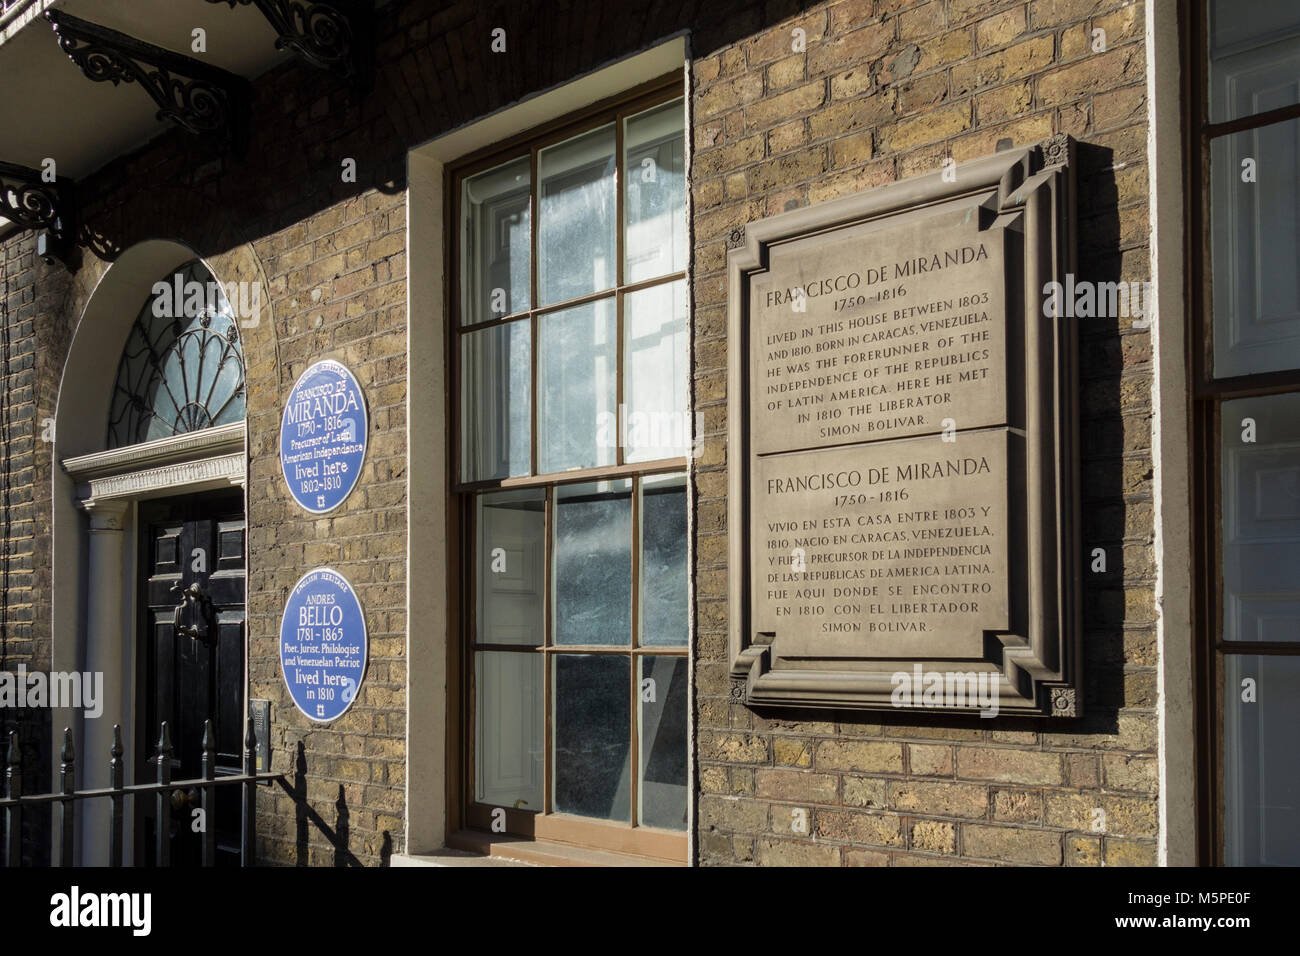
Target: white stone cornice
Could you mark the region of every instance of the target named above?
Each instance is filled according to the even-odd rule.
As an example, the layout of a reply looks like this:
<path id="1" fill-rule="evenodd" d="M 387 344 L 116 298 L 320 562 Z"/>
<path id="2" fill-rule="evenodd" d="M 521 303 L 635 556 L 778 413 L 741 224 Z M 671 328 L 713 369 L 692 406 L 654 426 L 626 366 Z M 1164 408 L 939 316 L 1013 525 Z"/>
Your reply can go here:
<path id="1" fill-rule="evenodd" d="M 63 468 L 74 480 L 81 482 L 130 473 L 141 473 L 143 469 L 159 469 L 164 466 L 202 458 L 209 459 L 219 455 L 227 456 L 238 451 L 242 457 L 245 447 L 245 422 L 235 423 L 184 433 L 157 440 L 66 459 L 62 463 Z"/>
<path id="2" fill-rule="evenodd" d="M 242 486 L 245 479 L 245 461 L 242 453 L 178 463 L 90 480 L 81 502 L 83 508 L 93 513 L 111 503 L 152 497 L 176 491 L 196 491 L 233 485 Z"/>

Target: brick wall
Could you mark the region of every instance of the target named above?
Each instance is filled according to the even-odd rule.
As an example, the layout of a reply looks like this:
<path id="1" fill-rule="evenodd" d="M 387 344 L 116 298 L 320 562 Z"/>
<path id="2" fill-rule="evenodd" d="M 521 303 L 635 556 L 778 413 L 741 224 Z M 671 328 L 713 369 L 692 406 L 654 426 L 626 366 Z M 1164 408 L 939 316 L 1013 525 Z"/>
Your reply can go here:
<path id="1" fill-rule="evenodd" d="M 0 247 L 0 335 L 4 349 L 0 353 L 0 370 L 4 377 L 4 404 L 0 408 L 0 609 L 0 670 L 13 670 L 21 662 L 33 669 L 48 660 L 48 648 L 36 639 L 33 626 L 35 595 L 34 555 L 37 485 L 35 448 L 39 439 L 37 401 L 38 390 L 35 324 L 36 310 L 36 243 L 34 234 L 19 232 L 6 239 Z"/>
<path id="2" fill-rule="evenodd" d="M 1086 718 L 1080 721 L 915 717 L 885 713 L 754 711 L 732 698 L 727 664 L 726 503 L 726 235 L 747 221 L 938 169 L 948 155 L 958 162 L 1065 132 L 1079 139 L 1079 274 L 1084 279 L 1148 278 L 1145 80 L 1142 3 L 1002 0 L 844 1 L 817 5 L 751 37 L 709 51 L 694 63 L 695 399 L 708 435 L 697 478 L 698 630 L 696 674 L 699 763 L 699 855 L 702 864 L 926 865 L 970 862 L 1057 865 L 1143 864 L 1155 862 L 1156 714 L 1150 440 L 1150 339 L 1126 320 L 1081 320 L 1082 462 L 1086 549 L 1106 548 L 1109 572 L 1085 575 Z M 809 836 L 794 833 L 795 810 L 807 813 Z M 806 51 L 794 52 L 795 28 L 805 31 Z M 1105 30 L 1105 50 L 1094 50 L 1095 30 Z"/>
<path id="3" fill-rule="evenodd" d="M 49 660 L 49 449 L 33 429 L 53 408 L 70 334 L 96 282 L 121 251 L 146 238 L 176 238 L 215 264 L 221 280 L 259 275 L 269 291 L 271 319 L 245 337 L 250 435 L 249 693 L 273 700 L 273 769 L 286 773 L 294 793 L 261 789 L 259 854 L 269 862 L 373 865 L 402 850 L 405 768 L 405 389 L 405 156 L 409 147 L 688 28 L 694 62 L 695 399 L 710 432 L 699 467 L 697 652 L 700 862 L 1150 862 L 1154 851 L 1154 667 L 1147 336 L 1096 320 L 1083 334 L 1086 545 L 1108 548 L 1111 572 L 1087 581 L 1088 719 L 1080 726 L 928 719 L 920 726 L 886 715 L 759 715 L 732 701 L 726 674 L 724 237 L 731 226 L 797 205 L 827 199 L 992 151 L 1001 139 L 1031 144 L 1059 130 L 1081 139 L 1081 272 L 1097 278 L 1146 277 L 1145 114 L 1140 4 L 1045 2 L 665 2 L 482 3 L 399 0 L 380 11 L 375 87 L 366 95 L 292 60 L 255 81 L 251 147 L 243 158 L 219 154 L 172 131 L 83 181 L 85 240 L 75 275 L 34 263 L 30 232 L 3 243 L 10 345 L 5 400 L 13 421 L 6 433 L 13 555 L 31 554 L 29 568 L 12 559 L 3 653 Z M 328 356 L 348 363 L 366 390 L 372 427 L 364 481 L 339 511 L 315 518 L 291 503 L 279 474 L 276 445 L 281 401 L 307 363 Z M 291 707 L 274 652 L 284 597 L 303 570 L 327 562 L 357 585 L 370 628 L 370 664 L 359 699 L 344 719 L 314 726 Z M 794 838 L 788 823 L 793 806 L 808 808 L 815 838 Z M 509 53 L 489 54 L 490 31 L 507 30 Z M 1108 53 L 1089 52 L 1092 27 L 1107 30 Z M 1091 832 L 1092 808 L 1107 810 L 1108 832 Z M 807 52 L 789 50 L 793 26 L 806 30 Z M 341 159 L 356 159 L 358 182 L 341 181 Z"/>
<path id="4" fill-rule="evenodd" d="M 259 855 L 269 861 L 318 865 L 381 860 L 402 849 L 405 770 L 405 614 L 406 550 L 405 447 L 406 340 L 404 195 L 371 191 L 328 209 L 254 244 L 270 286 L 278 355 L 249 355 L 249 613 L 251 696 L 273 701 L 273 769 L 288 774 L 295 793 L 268 790 L 258 810 L 270 815 L 261 828 Z M 280 620 L 289 591 L 307 569 L 327 565 L 341 571 L 354 586 L 364 608 L 369 640 L 368 664 L 361 695 L 344 716 L 326 725 L 313 725 L 295 709 L 279 669 L 278 644 Z M 312 361 L 335 357 L 353 371 L 365 392 L 371 434 L 360 482 L 343 506 L 326 516 L 309 515 L 290 498 L 279 464 L 278 440 L 283 401 L 294 381 Z"/>
<path id="5" fill-rule="evenodd" d="M 259 856 L 269 862 L 348 865 L 381 863 L 403 848 L 405 761 L 405 321 L 405 161 L 408 148 L 688 27 L 708 46 L 729 42 L 798 8 L 798 2 L 642 3 L 634 16 L 598 0 L 552 6 L 522 1 L 493 4 L 398 0 L 379 12 L 375 85 L 367 94 L 293 60 L 256 80 L 248 153 L 234 157 L 164 127 L 149 145 L 111 162 L 80 184 L 82 242 L 71 278 L 59 267 L 24 273 L 24 326 L 16 357 L 38 349 L 53 374 L 41 387 L 52 413 L 70 336 L 97 282 L 124 249 L 158 236 L 181 241 L 214 265 L 221 281 L 259 276 L 267 283 L 273 320 L 243 336 L 249 376 L 249 694 L 272 700 L 272 769 L 286 774 L 293 791 L 259 790 Z M 276 443 L 282 398 L 308 363 L 329 356 L 348 363 L 366 391 L 372 427 L 363 482 L 340 509 L 324 518 L 308 515 L 290 501 L 279 473 Z M 330 562 L 355 584 L 366 612 L 371 660 L 360 696 L 345 717 L 327 726 L 312 725 L 292 707 L 279 672 L 276 637 L 287 592 L 307 568 Z M 29 640 L 49 657 L 49 472 L 36 483 L 46 496 L 20 537 L 47 589 L 44 605 L 35 602 Z M 490 54 L 491 30 L 507 30 L 509 53 Z M 14 256 L 30 267 L 35 239 L 28 232 Z M 356 160 L 356 183 L 343 182 L 339 166 L 344 158 Z"/>
<path id="6" fill-rule="evenodd" d="M 0 241 L 0 420 L 0 671 L 15 673 L 21 665 L 29 671 L 50 670 L 49 624 L 51 592 L 49 513 L 52 421 L 62 365 L 57 360 L 58 344 L 68 328 L 58 316 L 69 283 L 65 272 L 47 267 L 36 256 L 36 234 L 27 231 L 13 232 Z M 10 731 L 19 733 L 25 792 L 47 790 L 52 766 L 50 713 L 44 709 L 0 707 L 0 756 L 7 750 Z M 35 808 L 24 813 L 25 859 L 33 863 L 48 863 L 49 808 Z"/>

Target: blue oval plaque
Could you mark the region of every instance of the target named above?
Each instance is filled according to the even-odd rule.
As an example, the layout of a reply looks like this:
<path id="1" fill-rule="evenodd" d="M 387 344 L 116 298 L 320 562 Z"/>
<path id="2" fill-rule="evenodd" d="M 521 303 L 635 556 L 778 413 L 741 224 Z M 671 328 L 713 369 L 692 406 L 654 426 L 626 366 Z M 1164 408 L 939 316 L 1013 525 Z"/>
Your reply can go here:
<path id="1" fill-rule="evenodd" d="M 280 436 L 280 452 L 283 474 L 293 497 L 305 510 L 319 514 L 333 510 L 343 503 L 358 482 L 366 451 L 368 431 L 364 396 L 357 380 L 345 366 L 334 360 L 324 360 L 311 365 L 295 383 L 285 407 Z"/>
<path id="2" fill-rule="evenodd" d="M 361 605 L 351 585 L 344 576 L 330 568 L 316 568 L 302 576 L 292 590 L 286 603 L 280 630 L 280 656 L 282 672 L 291 697 L 300 711 L 313 721 L 326 722 L 340 717 L 347 711 L 359 692 L 367 661 L 367 632 Z"/>

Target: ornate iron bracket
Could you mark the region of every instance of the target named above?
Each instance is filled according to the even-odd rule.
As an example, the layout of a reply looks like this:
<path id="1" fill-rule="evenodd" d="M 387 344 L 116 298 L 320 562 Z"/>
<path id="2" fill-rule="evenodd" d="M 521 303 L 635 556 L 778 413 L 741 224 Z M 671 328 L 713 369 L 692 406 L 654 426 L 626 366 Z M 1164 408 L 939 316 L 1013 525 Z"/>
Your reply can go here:
<path id="1" fill-rule="evenodd" d="M 60 177 L 53 183 L 43 180 L 41 171 L 16 164 L 0 162 L 0 216 L 23 227 L 40 230 L 39 253 L 45 261 L 50 264 L 56 258 L 69 265 L 69 258 L 75 239 L 75 184 L 70 180 Z"/>
<path id="2" fill-rule="evenodd" d="M 313 66 L 351 80 L 358 88 L 368 88 L 373 78 L 373 5 L 367 0 L 240 0 L 207 0 L 210 4 L 226 3 L 231 7 L 256 5 L 277 34 L 276 49 L 290 51 Z"/>
<path id="3" fill-rule="evenodd" d="M 247 81 L 232 73 L 53 9 L 44 13 L 58 36 L 59 46 L 89 79 L 98 82 L 138 82 L 158 106 L 157 119 L 167 120 L 196 135 L 210 136 L 227 140 L 237 153 L 246 147 L 251 91 Z"/>

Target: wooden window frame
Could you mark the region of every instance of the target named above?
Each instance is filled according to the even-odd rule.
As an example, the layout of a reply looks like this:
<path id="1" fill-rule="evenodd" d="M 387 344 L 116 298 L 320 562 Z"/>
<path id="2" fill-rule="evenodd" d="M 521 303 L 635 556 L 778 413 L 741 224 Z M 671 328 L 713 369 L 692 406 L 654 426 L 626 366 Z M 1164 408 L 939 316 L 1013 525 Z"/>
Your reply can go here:
<path id="1" fill-rule="evenodd" d="M 1214 378 L 1210 170 L 1211 141 L 1226 135 L 1300 118 L 1300 103 L 1228 121 L 1209 122 L 1208 1 L 1199 0 L 1179 17 L 1180 44 L 1183 52 L 1182 99 L 1186 239 L 1184 267 L 1188 322 L 1189 423 L 1190 525 L 1193 561 L 1192 630 L 1195 646 L 1193 669 L 1196 752 L 1196 860 L 1199 865 L 1224 866 L 1223 657 L 1227 654 L 1300 655 L 1300 643 L 1226 641 L 1223 632 L 1220 444 L 1222 403 L 1237 399 L 1300 392 L 1300 369 Z"/>
<path id="2" fill-rule="evenodd" d="M 687 269 L 632 283 L 625 283 L 625 232 L 624 131 L 626 118 L 672 101 L 688 95 L 681 72 L 675 71 L 497 143 L 447 166 L 444 173 L 446 309 L 448 385 L 448 543 L 453 602 L 449 610 L 449 652 L 446 742 L 449 766 L 447 777 L 448 846 L 484 853 L 495 837 L 506 843 L 529 839 L 686 864 L 689 834 L 638 824 L 637 789 L 639 781 L 639 661 L 648 656 L 673 656 L 689 661 L 689 645 L 639 647 L 639 571 L 641 480 L 647 476 L 688 473 L 687 457 L 626 463 L 621 420 L 614 464 L 546 474 L 538 474 L 538 390 L 539 318 L 610 297 L 616 304 L 616 409 L 624 403 L 624 298 L 643 289 L 687 280 Z M 533 652 L 543 654 L 543 781 L 544 807 L 541 813 L 505 807 L 507 833 L 491 833 L 493 806 L 474 803 L 474 651 L 496 645 L 474 645 L 476 501 L 481 493 L 524 488 L 545 489 L 544 640 Z M 554 490 L 562 485 L 631 479 L 632 562 L 631 567 L 632 631 L 628 645 L 598 646 L 552 645 L 552 570 Z M 631 765 L 630 822 L 605 821 L 552 811 L 552 660 L 557 653 L 612 654 L 630 658 Z M 611 123 L 615 126 L 616 277 L 610 289 L 540 306 L 538 302 L 539 158 L 541 150 Z M 530 323 L 530 467 L 528 476 L 462 481 L 460 336 L 512 322 Z M 467 178 L 525 156 L 530 157 L 530 308 L 462 326 L 462 184 Z"/>

